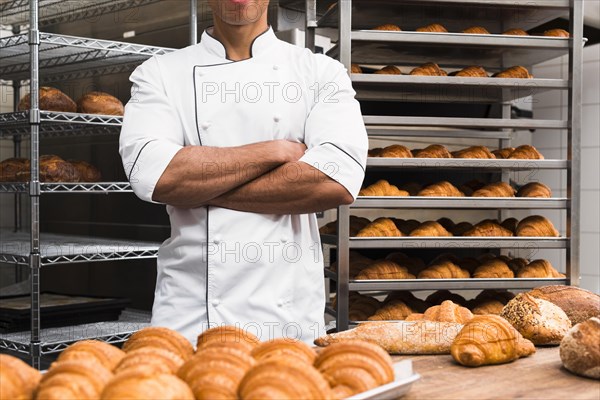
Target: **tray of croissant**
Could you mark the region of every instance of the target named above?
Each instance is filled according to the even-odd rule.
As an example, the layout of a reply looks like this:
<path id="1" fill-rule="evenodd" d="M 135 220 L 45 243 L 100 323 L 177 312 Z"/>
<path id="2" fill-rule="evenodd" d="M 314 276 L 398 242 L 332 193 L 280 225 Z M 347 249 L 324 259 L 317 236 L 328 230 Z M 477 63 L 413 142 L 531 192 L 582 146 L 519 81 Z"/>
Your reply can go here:
<path id="1" fill-rule="evenodd" d="M 365 400 L 369 399 L 373 400 L 380 399 L 396 399 L 406 394 L 410 389 L 413 383 L 420 379 L 420 375 L 414 372 L 412 368 L 412 360 L 404 360 L 393 364 L 395 378 L 393 382 L 386 384 L 370 390 L 347 398 L 349 400 Z"/>

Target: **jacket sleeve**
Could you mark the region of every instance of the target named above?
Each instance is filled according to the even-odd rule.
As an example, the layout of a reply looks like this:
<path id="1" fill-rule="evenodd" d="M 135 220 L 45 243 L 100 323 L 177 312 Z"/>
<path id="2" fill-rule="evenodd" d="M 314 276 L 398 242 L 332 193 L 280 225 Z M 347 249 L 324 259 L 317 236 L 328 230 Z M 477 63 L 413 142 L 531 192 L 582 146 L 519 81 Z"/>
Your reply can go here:
<path id="1" fill-rule="evenodd" d="M 368 140 L 358 101 L 354 99 L 355 93 L 348 75 L 344 67 L 339 62 L 327 59 L 325 63 L 321 63 L 322 76 L 317 83 L 318 90 L 313 93 L 315 95 L 314 104 L 308 116 L 305 127 L 305 143 L 307 147 L 307 152 L 300 160 L 314 167 L 345 187 L 354 198 L 357 196 L 364 178 L 368 144 Z M 318 56 L 322 61 L 326 56 Z"/>
<path id="2" fill-rule="evenodd" d="M 143 200 L 151 202 L 155 186 L 172 159 L 175 155 L 184 145 L 182 124 L 176 111 L 166 94 L 158 60 L 154 57 L 142 64 L 131 74 L 130 81 L 132 82 L 131 97 L 125 108 L 124 120 L 119 141 L 119 150 L 127 177 L 135 194 Z"/>

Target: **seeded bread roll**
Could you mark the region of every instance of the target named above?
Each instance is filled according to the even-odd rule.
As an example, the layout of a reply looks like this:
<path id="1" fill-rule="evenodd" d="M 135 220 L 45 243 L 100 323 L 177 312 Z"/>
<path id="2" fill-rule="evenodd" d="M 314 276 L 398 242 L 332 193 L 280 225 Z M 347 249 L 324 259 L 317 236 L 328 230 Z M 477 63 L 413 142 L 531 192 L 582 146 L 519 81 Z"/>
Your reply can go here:
<path id="1" fill-rule="evenodd" d="M 600 379 L 600 319 L 593 317 L 586 321 L 576 325 L 569 331 L 560 343 L 560 358 L 565 368 L 575 374 L 595 379 Z"/>
<path id="2" fill-rule="evenodd" d="M 565 312 L 571 321 L 572 325 L 585 321 L 592 317 L 600 317 L 600 296 L 587 290 L 572 286 L 557 285 L 539 287 L 534 289 L 528 293 L 533 297 L 549 301 L 558 306 Z"/>

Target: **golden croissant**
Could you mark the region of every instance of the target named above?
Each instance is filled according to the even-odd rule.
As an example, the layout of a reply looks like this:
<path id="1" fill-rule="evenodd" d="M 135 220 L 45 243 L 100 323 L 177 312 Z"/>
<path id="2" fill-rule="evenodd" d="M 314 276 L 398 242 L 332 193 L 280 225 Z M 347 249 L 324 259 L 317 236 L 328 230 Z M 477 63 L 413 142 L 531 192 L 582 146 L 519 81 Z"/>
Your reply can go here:
<path id="1" fill-rule="evenodd" d="M 472 197 L 515 197 L 515 192 L 514 188 L 505 182 L 495 182 L 487 185 L 473 192 Z"/>
<path id="2" fill-rule="evenodd" d="M 480 159 L 495 159 L 496 157 L 491 153 L 487 147 L 483 146 L 472 146 L 467 148 L 457 151 L 451 153 L 454 158 L 459 158 Z M 461 75 L 457 74 L 457 76 L 467 76 L 465 75 Z"/>
<path id="3" fill-rule="evenodd" d="M 480 266 L 476 268 L 473 274 L 473 278 L 514 278 L 514 272 L 510 269 L 506 263 L 498 259 L 494 259 L 485 262 Z"/>
<path id="4" fill-rule="evenodd" d="M 397 67 L 393 65 L 389 65 L 379 70 L 374 72 L 374 74 L 381 74 L 398 75 L 402 75 L 402 74 L 401 70 Z"/>
<path id="5" fill-rule="evenodd" d="M 413 312 L 423 312 L 432 305 L 425 301 L 418 298 L 408 291 L 393 291 L 388 294 L 383 302 L 384 306 L 398 300 L 402 301 Z"/>
<path id="6" fill-rule="evenodd" d="M 95 340 L 82 340 L 71 345 L 61 353 L 57 359 L 58 362 L 70 360 L 89 360 L 97 362 L 106 367 L 107 369 L 112 370 L 118 365 L 125 356 L 125 352 L 116 347 L 101 341 Z"/>
<path id="7" fill-rule="evenodd" d="M 521 258 L 514 258 L 507 263 L 510 269 L 514 272 L 517 277 L 521 270 L 529 264 L 529 261 L 525 259 Z"/>
<path id="8" fill-rule="evenodd" d="M 185 360 L 191 357 L 194 353 L 194 349 L 191 343 L 184 337 L 176 331 L 162 327 L 147 327 L 136 332 L 123 344 L 123 350 L 126 352 L 143 347 L 157 347 L 166 349 L 177 354 Z"/>
<path id="9" fill-rule="evenodd" d="M 349 272 L 350 278 L 354 278 L 360 271 L 373 263 L 373 260 L 370 259 L 354 251 L 350 251 L 349 256 Z M 338 271 L 338 265 L 337 260 L 330 265 L 331 271 L 336 272 Z"/>
<path id="10" fill-rule="evenodd" d="M 373 28 L 372 30 L 393 31 L 401 31 L 401 28 L 396 25 L 392 24 L 384 24 Z"/>
<path id="11" fill-rule="evenodd" d="M 450 322 L 464 324 L 471 320 L 474 317 L 470 310 L 455 303 L 450 300 L 445 300 L 439 305 L 433 306 L 429 308 L 422 314 L 413 314 L 406 320 L 425 320 L 441 322 Z"/>
<path id="12" fill-rule="evenodd" d="M 462 222 L 455 225 L 450 232 L 451 232 L 453 236 L 463 236 L 465 232 L 470 231 L 473 227 L 472 223 L 467 222 Z"/>
<path id="13" fill-rule="evenodd" d="M 486 220 L 477 224 L 472 228 L 464 233 L 463 236 L 470 237 L 508 237 L 513 236 L 513 233 L 496 222 L 488 220 Z"/>
<path id="14" fill-rule="evenodd" d="M 287 338 L 277 338 L 272 340 L 262 343 L 253 350 L 251 354 L 257 361 L 261 362 L 267 360 L 272 360 L 280 358 L 290 358 L 300 362 L 304 362 L 310 365 L 314 363 L 316 357 L 316 353 L 313 349 L 303 342 Z"/>
<path id="15" fill-rule="evenodd" d="M 536 159 L 543 160 L 544 156 L 533 146 L 529 145 L 523 145 L 516 148 L 510 155 L 507 159 Z"/>
<path id="16" fill-rule="evenodd" d="M 533 215 L 535 216 L 530 216 L 520 221 L 517 227 L 515 232 L 516 236 L 531 237 L 559 237 L 559 232 L 555 228 L 551 221 L 545 217 L 537 215 Z"/>
<path id="17" fill-rule="evenodd" d="M 150 399 L 173 400 L 194 400 L 194 395 L 191 389 L 186 383 L 176 376 L 171 374 L 158 374 L 152 369 L 148 369 L 141 365 L 136 368 L 129 369 L 118 374 L 107 384 L 102 393 L 101 400 L 126 399 Z"/>
<path id="18" fill-rule="evenodd" d="M 473 315 L 489 315 L 487 314 L 496 315 L 500 315 L 504 307 L 504 304 L 498 300 L 492 299 L 486 299 L 480 301 L 477 305 L 473 306 L 472 311 Z"/>
<path id="19" fill-rule="evenodd" d="M 358 394 L 393 381 L 394 377 L 391 357 L 383 348 L 376 344 L 358 340 L 348 340 L 332 344 L 320 352 L 315 362 L 315 366 L 321 373 L 335 392 L 341 389 L 346 393 Z"/>
<path id="20" fill-rule="evenodd" d="M 238 342 L 228 342 L 229 347 L 224 345 L 221 347 L 211 347 L 202 349 L 193 357 L 188 360 L 177 372 L 177 376 L 186 383 L 191 388 L 196 399 L 209 399 L 213 398 L 226 399 L 232 399 L 236 398 L 238 387 L 242 379 L 249 369 L 254 366 L 257 362 L 254 358 L 243 349 L 231 347 Z"/>
<path id="21" fill-rule="evenodd" d="M 542 183 L 536 182 L 532 182 L 523 186 L 519 189 L 517 193 L 517 197 L 545 198 L 552 198 L 552 192 L 549 187 Z"/>
<path id="22" fill-rule="evenodd" d="M 433 144 L 426 147 L 426 148 L 418 150 L 414 156 L 418 158 L 452 158 L 452 156 L 445 146 L 437 144 Z"/>
<path id="23" fill-rule="evenodd" d="M 430 24 L 416 29 L 417 32 L 448 32 L 445 27 L 440 24 L 434 23 L 435 24 Z"/>
<path id="24" fill-rule="evenodd" d="M 378 218 L 362 229 L 358 232 L 357 237 L 398 237 L 403 236 L 402 232 L 398 229 L 392 220 L 388 218 Z"/>
<path id="25" fill-rule="evenodd" d="M 469 278 L 470 276 L 469 272 L 461 268 L 457 265 L 449 261 L 443 261 L 438 264 L 428 266 L 427 268 L 419 273 L 417 277 L 419 279 L 460 279 Z"/>
<path id="26" fill-rule="evenodd" d="M 524 267 L 520 268 L 516 274 L 517 278 L 563 278 L 566 276 L 556 270 L 549 261 L 540 259 L 532 261 Z"/>
<path id="27" fill-rule="evenodd" d="M 98 399 L 108 382 L 112 379 L 113 373 L 101 364 L 95 361 L 85 360 L 66 360 L 68 361 L 54 362 L 48 372 L 44 374 L 36 391 L 36 399 L 42 400 L 85 399 Z"/>
<path id="28" fill-rule="evenodd" d="M 503 221 L 502 220 L 501 226 L 510 231 L 514 233 L 518 224 L 519 221 L 515 218 L 511 218 L 513 217 L 509 218 L 508 218 Z"/>
<path id="29" fill-rule="evenodd" d="M 349 226 L 350 236 L 355 236 L 362 229 L 372 222 L 368 219 L 363 217 L 350 216 L 349 221 Z M 337 221 L 333 221 L 323 226 L 319 230 L 319 234 L 337 234 Z"/>
<path id="30" fill-rule="evenodd" d="M 529 34 L 525 31 L 522 29 L 517 28 L 513 28 L 513 29 L 506 30 L 503 34 L 504 35 L 523 36 L 529 36 Z"/>
<path id="31" fill-rule="evenodd" d="M 366 320 L 376 312 L 380 308 L 381 304 L 378 300 L 372 297 L 363 295 L 358 295 L 361 297 L 357 297 L 350 302 L 349 311 L 349 319 L 353 321 L 362 321 Z"/>
<path id="32" fill-rule="evenodd" d="M 319 400 L 332 398 L 331 389 L 325 377 L 313 366 L 302 363 L 298 363 L 293 360 L 279 358 L 259 363 L 250 369 L 245 375 L 239 385 L 238 389 L 237 398 L 242 399 L 255 400 L 262 399 L 266 400 L 293 399 Z"/>
<path id="33" fill-rule="evenodd" d="M 511 362 L 519 358 L 528 356 L 535 353 L 535 346 L 528 340 L 523 338 L 519 332 L 507 321 L 501 317 L 494 315 L 483 315 L 475 317 L 465 325 L 454 340 L 451 347 L 451 354 L 455 361 L 465 366 L 472 367 L 477 367 L 482 365 L 499 364 Z"/>
<path id="34" fill-rule="evenodd" d="M 568 31 L 561 29 L 552 29 L 550 30 L 546 30 L 543 34 L 544 36 L 557 37 L 562 37 L 566 38 L 570 37 L 570 35 Z"/>
<path id="35" fill-rule="evenodd" d="M 407 235 L 409 234 L 421 224 L 420 222 L 412 219 L 406 220 L 398 219 L 394 219 L 394 222 L 403 234 Z"/>
<path id="36" fill-rule="evenodd" d="M 356 73 L 358 74 L 363 73 L 362 68 L 357 64 L 352 63 L 351 66 L 351 73 Z"/>
<path id="37" fill-rule="evenodd" d="M 497 73 L 492 76 L 499 78 L 514 78 L 529 79 L 534 78 L 525 67 L 521 66 L 514 66 L 507 69 Z"/>
<path id="38" fill-rule="evenodd" d="M 401 300 L 391 300 L 385 304 L 372 315 L 367 319 L 370 321 L 395 320 L 404 320 L 408 316 L 412 314 L 413 310 L 406 304 Z"/>
<path id="39" fill-rule="evenodd" d="M 417 76 L 447 76 L 447 72 L 440 68 L 437 64 L 433 63 L 427 63 L 422 65 L 411 70 L 410 75 Z M 425 158 L 423 155 L 418 157 Z"/>
<path id="40" fill-rule="evenodd" d="M 388 181 L 384 180 L 380 180 L 375 183 L 359 191 L 359 196 L 392 196 L 405 197 L 410 195 L 407 191 L 401 190 L 395 185 L 391 185 Z"/>
<path id="41" fill-rule="evenodd" d="M 362 270 L 356 275 L 355 280 L 370 280 L 393 279 L 415 279 L 415 276 L 409 273 L 407 268 L 389 260 L 378 260 Z"/>
<path id="42" fill-rule="evenodd" d="M 473 34 L 490 34 L 490 33 L 486 28 L 479 26 L 473 26 L 471 27 L 466 29 L 462 31 L 462 33 Z"/>
<path id="43" fill-rule="evenodd" d="M 255 335 L 250 332 L 235 326 L 218 326 L 207 330 L 200 334 L 197 340 L 197 351 L 211 346 L 215 344 L 220 344 L 233 342 L 242 345 L 247 351 L 249 353 L 261 342 Z"/>
<path id="44" fill-rule="evenodd" d="M 497 159 L 508 159 L 509 157 L 515 149 L 516 148 L 510 147 L 506 148 L 505 148 L 492 151 L 492 155 L 493 153 Z"/>
<path id="45" fill-rule="evenodd" d="M 167 373 L 176 374 L 178 370 L 184 363 L 184 359 L 179 355 L 171 351 L 157 347 L 141 347 L 137 349 L 129 351 L 116 367 L 113 372 L 117 374 L 125 370 L 136 367 L 140 365 L 155 369 L 157 373 Z"/>
<path id="46" fill-rule="evenodd" d="M 437 183 L 430 185 L 424 188 L 417 194 L 418 196 L 437 197 L 464 197 L 464 193 L 462 192 L 449 182 L 445 181 L 442 181 Z"/>
<path id="47" fill-rule="evenodd" d="M 379 157 L 400 158 L 413 158 L 411 151 L 406 147 L 402 145 L 395 144 L 395 145 L 388 146 L 382 149 L 380 153 L 379 152 Z"/>
<path id="48" fill-rule="evenodd" d="M 368 150 L 368 157 L 379 157 L 381 152 L 384 149 L 382 148 L 374 148 Z"/>
<path id="49" fill-rule="evenodd" d="M 414 237 L 449 237 L 453 235 L 446 230 L 442 225 L 435 221 L 426 221 L 412 231 L 409 236 Z"/>
<path id="50" fill-rule="evenodd" d="M 0 399 L 5 400 L 10 400 L 14 399 L 21 400 L 28 400 L 33 399 L 34 392 L 42 376 L 39 371 L 31 367 L 24 362 L 17 358 L 6 354 L 0 354 Z"/>
<path id="51" fill-rule="evenodd" d="M 402 266 L 407 268 L 409 273 L 416 276 L 417 273 L 425 267 L 423 260 L 417 257 L 409 257 L 399 252 L 395 252 L 387 255 L 385 259 L 392 261 Z"/>

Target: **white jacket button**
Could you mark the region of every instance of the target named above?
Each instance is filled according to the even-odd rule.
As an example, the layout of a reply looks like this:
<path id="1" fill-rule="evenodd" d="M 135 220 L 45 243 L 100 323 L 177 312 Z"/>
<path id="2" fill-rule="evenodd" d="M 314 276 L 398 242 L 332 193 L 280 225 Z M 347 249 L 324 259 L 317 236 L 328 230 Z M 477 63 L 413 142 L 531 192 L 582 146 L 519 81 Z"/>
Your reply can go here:
<path id="1" fill-rule="evenodd" d="M 214 299 L 212 302 L 212 304 L 214 307 L 218 307 L 220 305 L 220 301 L 218 299 Z"/>
<path id="2" fill-rule="evenodd" d="M 281 118 L 279 115 L 275 115 L 273 118 L 273 119 L 275 122 L 279 122 Z"/>
<path id="3" fill-rule="evenodd" d="M 211 125 L 210 122 L 206 121 L 208 122 L 203 122 L 201 125 L 202 129 L 205 130 L 209 129 Z"/>
<path id="4" fill-rule="evenodd" d="M 281 298 L 279 301 L 278 299 L 277 306 L 281 308 L 282 307 L 283 307 L 285 303 Z"/>
<path id="5" fill-rule="evenodd" d="M 288 238 L 289 237 L 285 236 L 281 238 L 281 242 L 283 243 L 287 243 L 288 242 Z"/>
<path id="6" fill-rule="evenodd" d="M 273 70 L 277 70 L 275 71 L 279 70 L 279 66 L 277 65 L 273 65 Z"/>
<path id="7" fill-rule="evenodd" d="M 219 244 L 221 240 L 219 236 L 215 236 L 212 241 L 215 244 Z"/>

